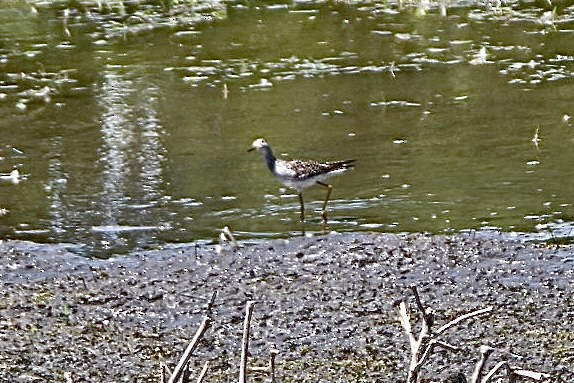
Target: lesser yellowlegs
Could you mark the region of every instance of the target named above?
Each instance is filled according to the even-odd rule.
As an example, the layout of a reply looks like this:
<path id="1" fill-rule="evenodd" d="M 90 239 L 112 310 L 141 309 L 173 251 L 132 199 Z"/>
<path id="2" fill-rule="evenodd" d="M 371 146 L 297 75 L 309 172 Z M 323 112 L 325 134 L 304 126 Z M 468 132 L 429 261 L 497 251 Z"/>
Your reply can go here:
<path id="1" fill-rule="evenodd" d="M 321 182 L 334 175 L 339 174 L 353 167 L 354 160 L 349 160 L 326 162 L 319 162 L 311 160 L 291 160 L 289 161 L 278 159 L 274 156 L 269 144 L 263 139 L 259 138 L 254 141 L 249 151 L 255 150 L 260 153 L 265 163 L 269 169 L 282 184 L 298 192 L 301 208 L 301 221 L 304 221 L 305 214 L 304 203 L 302 194 L 303 190 L 313 185 L 318 184 L 328 189 L 323 203 L 322 212 L 323 223 L 327 223 L 327 216 L 326 209 L 332 190 L 332 185 Z"/>

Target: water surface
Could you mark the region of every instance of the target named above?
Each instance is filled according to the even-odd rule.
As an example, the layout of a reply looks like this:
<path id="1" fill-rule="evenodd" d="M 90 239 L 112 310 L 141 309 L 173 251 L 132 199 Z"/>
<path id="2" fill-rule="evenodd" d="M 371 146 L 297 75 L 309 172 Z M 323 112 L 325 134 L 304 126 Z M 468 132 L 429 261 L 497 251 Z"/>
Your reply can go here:
<path id="1" fill-rule="evenodd" d="M 271 177 L 256 154 L 246 152 L 253 138 L 265 137 L 282 158 L 357 159 L 356 170 L 332 179 L 333 189 L 328 230 L 447 233 L 464 230 L 530 233 L 535 237 L 572 237 L 574 210 L 574 128 L 571 124 L 574 64 L 574 23 L 572 7 L 553 12 L 520 3 L 489 9 L 470 3 L 447 8 L 445 17 L 439 7 L 372 3 L 256 3 L 202 4 L 182 3 L 168 9 L 152 4 L 112 3 L 73 8 L 57 3 L 17 3 L 0 9 L 0 173 L 0 236 L 44 242 L 65 242 L 81 254 L 101 256 L 181 242 L 216 240 L 225 224 L 242 240 L 301 235 L 298 198 Z M 322 187 L 307 190 L 307 233 L 323 232 L 319 211 L 324 193 Z"/>

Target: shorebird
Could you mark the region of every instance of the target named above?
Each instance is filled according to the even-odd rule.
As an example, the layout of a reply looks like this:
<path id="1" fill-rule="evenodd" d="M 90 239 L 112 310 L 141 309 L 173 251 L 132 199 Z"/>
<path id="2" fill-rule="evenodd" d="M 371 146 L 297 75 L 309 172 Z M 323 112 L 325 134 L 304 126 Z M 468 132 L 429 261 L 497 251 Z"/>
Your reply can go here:
<path id="1" fill-rule="evenodd" d="M 255 151 L 259 152 L 268 168 L 279 181 L 286 186 L 297 191 L 300 203 L 301 222 L 304 222 L 305 212 L 303 197 L 302 193 L 304 189 L 317 184 L 327 188 L 326 196 L 322 208 L 322 218 L 324 223 L 328 222 L 326 209 L 332 190 L 332 185 L 321 182 L 334 175 L 342 173 L 349 169 L 353 168 L 353 162 L 356 160 L 349 160 L 326 162 L 319 162 L 311 160 L 292 160 L 288 161 L 279 159 L 275 157 L 268 143 L 263 138 L 259 138 L 252 142 L 251 148 L 247 151 Z"/>

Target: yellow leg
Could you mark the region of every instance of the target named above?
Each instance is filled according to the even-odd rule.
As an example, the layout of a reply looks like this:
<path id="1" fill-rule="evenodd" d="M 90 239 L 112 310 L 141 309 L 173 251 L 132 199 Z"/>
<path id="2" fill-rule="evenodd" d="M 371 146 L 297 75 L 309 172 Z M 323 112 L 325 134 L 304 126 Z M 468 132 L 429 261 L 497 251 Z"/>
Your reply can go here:
<path id="1" fill-rule="evenodd" d="M 332 190 L 332 186 L 329 184 L 327 184 L 317 181 L 317 185 L 318 184 L 327 188 L 326 198 L 325 198 L 322 209 L 322 213 L 323 223 L 327 223 L 327 213 L 326 209 Z"/>
<path id="2" fill-rule="evenodd" d="M 301 222 L 304 222 L 305 217 L 304 208 L 304 203 L 302 193 L 299 193 L 300 206 Z"/>

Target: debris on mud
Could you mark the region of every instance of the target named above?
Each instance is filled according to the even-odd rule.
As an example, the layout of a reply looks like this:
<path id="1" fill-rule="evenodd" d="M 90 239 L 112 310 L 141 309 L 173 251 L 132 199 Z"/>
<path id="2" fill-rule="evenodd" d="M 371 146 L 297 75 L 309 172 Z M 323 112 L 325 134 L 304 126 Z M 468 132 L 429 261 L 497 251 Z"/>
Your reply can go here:
<path id="1" fill-rule="evenodd" d="M 75 382 L 158 382 L 160 362 L 173 367 L 202 320 L 202 311 L 215 290 L 219 293 L 212 309 L 213 321 L 192 359 L 198 372 L 206 360 L 211 360 L 207 382 L 237 379 L 245 301 L 258 301 L 251 325 L 250 358 L 265 362 L 271 348 L 277 348 L 277 379 L 282 382 L 327 382 L 342 381 L 405 382 L 409 347 L 392 304 L 410 293 L 410 286 L 416 283 L 423 299 L 436 310 L 435 319 L 445 323 L 463 313 L 493 305 L 495 313 L 484 320 L 466 322 L 449 335 L 448 342 L 462 349 L 457 353 L 437 353 L 420 373 L 427 382 L 438 382 L 460 370 L 469 377 L 480 354 L 480 344 L 495 348 L 503 358 L 522 367 L 550 374 L 553 382 L 574 382 L 574 249 L 566 247 L 553 249 L 494 238 L 474 238 L 462 235 L 452 236 L 365 234 L 355 233 L 269 241 L 222 253 L 209 246 L 180 246 L 162 250 L 144 251 L 105 260 L 86 259 L 67 252 L 65 245 L 44 245 L 14 241 L 0 242 L 0 382 L 64 381 L 65 373 L 71 373 Z"/>

